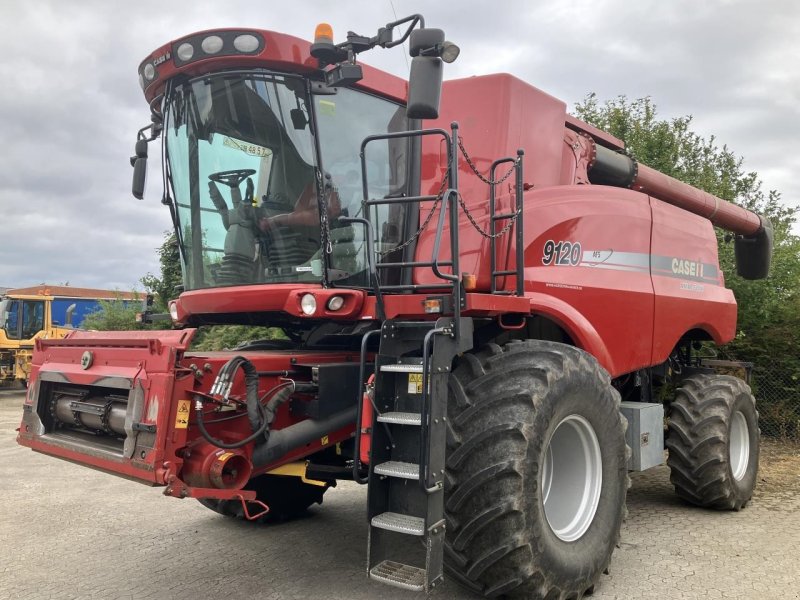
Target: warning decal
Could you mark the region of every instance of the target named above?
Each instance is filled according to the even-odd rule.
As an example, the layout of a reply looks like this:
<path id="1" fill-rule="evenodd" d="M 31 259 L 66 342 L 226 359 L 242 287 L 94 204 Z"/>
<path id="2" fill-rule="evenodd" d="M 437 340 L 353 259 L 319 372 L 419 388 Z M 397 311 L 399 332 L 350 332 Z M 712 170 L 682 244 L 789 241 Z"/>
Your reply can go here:
<path id="1" fill-rule="evenodd" d="M 175 429 L 185 429 L 188 427 L 191 403 L 191 400 L 179 400 L 178 405 L 175 422 Z"/>
<path id="2" fill-rule="evenodd" d="M 408 394 L 422 394 L 422 373 L 409 373 L 408 382 Z"/>

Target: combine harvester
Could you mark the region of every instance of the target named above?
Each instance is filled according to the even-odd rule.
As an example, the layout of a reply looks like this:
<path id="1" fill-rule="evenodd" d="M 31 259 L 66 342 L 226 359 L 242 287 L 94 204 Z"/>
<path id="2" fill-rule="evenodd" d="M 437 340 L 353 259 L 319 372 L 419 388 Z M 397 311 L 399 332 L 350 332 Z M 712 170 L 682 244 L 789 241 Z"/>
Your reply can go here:
<path id="1" fill-rule="evenodd" d="M 341 478 L 368 485 L 368 576 L 409 590 L 428 591 L 449 575 L 487 597 L 576 598 L 590 591 L 610 562 L 624 515 L 629 472 L 662 464 L 666 442 L 674 485 L 679 495 L 700 506 L 739 510 L 750 500 L 756 480 L 760 437 L 754 398 L 743 380 L 714 374 L 697 359 L 698 342 L 728 343 L 736 331 L 736 303 L 719 267 L 714 225 L 734 233 L 738 273 L 749 280 L 767 277 L 772 249 L 771 226 L 762 217 L 636 163 L 616 138 L 568 115 L 564 103 L 507 74 L 442 82 L 443 63 L 456 59 L 458 48 L 417 15 L 384 26 L 372 37 L 352 34 L 336 45 L 329 26 L 321 25 L 313 44 L 284 34 L 249 28 L 210 30 L 182 37 L 155 50 L 140 65 L 139 78 L 153 121 L 139 132 L 134 164 L 134 196 L 142 197 L 149 142 L 161 145 L 165 196 L 180 245 L 185 291 L 169 305 L 176 330 L 102 333 L 76 332 L 62 340 L 38 339 L 18 442 L 35 450 L 156 486 L 175 498 L 194 498 L 225 516 L 268 522 L 301 514 Z M 255 342 L 224 354 L 189 351 L 197 325 L 234 323 L 281 326 L 289 340 Z M 357 63 L 359 53 L 407 41 L 412 59 L 409 82 Z M 662 405 L 663 386 L 676 390 Z"/>

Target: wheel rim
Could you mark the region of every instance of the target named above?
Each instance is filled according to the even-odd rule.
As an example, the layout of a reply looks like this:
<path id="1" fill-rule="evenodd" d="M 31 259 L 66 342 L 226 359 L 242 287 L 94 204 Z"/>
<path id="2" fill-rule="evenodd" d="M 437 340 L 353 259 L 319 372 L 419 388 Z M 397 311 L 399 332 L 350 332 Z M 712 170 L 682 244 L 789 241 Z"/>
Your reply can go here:
<path id="1" fill-rule="evenodd" d="M 599 501 L 602 484 L 602 458 L 596 434 L 590 423 L 583 416 L 571 415 L 562 420 L 553 432 L 548 443 L 542 470 L 541 488 L 545 515 L 550 528 L 559 539 L 566 542 L 575 541 L 584 535 L 593 521 Z"/>
<path id="2" fill-rule="evenodd" d="M 729 457 L 732 474 L 735 480 L 741 480 L 744 476 L 748 468 L 750 450 L 749 429 L 744 414 L 740 411 L 735 411 L 732 416 L 729 443 Z"/>

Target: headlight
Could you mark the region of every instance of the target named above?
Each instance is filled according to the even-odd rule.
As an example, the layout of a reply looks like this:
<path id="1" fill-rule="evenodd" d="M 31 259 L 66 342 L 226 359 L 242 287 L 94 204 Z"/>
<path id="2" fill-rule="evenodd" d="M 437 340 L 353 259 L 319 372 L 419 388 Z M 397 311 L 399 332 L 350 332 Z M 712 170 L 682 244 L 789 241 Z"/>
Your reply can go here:
<path id="1" fill-rule="evenodd" d="M 176 53 L 179 58 L 183 61 L 187 61 L 191 60 L 194 54 L 194 48 L 192 44 L 188 43 L 182 43 L 177 49 Z"/>
<path id="2" fill-rule="evenodd" d="M 327 309 L 331 311 L 337 311 L 341 309 L 344 304 L 344 297 L 336 295 L 338 296 L 332 296 L 329 300 L 327 304 Z"/>
<path id="3" fill-rule="evenodd" d="M 316 312 L 317 308 L 316 298 L 311 294 L 306 294 L 302 296 L 300 304 L 303 313 L 308 316 L 312 315 Z"/>
<path id="4" fill-rule="evenodd" d="M 259 40 L 254 35 L 248 34 L 243 34 L 236 37 L 233 42 L 234 48 L 240 52 L 248 53 L 256 51 L 260 44 Z"/>
<path id="5" fill-rule="evenodd" d="M 178 315 L 177 302 L 173 301 L 169 303 L 169 312 L 170 316 L 175 323 L 178 319 Z"/>
<path id="6" fill-rule="evenodd" d="M 202 50 L 207 54 L 215 54 L 219 52 L 223 47 L 223 39 L 219 36 L 215 35 L 211 35 L 203 39 L 201 46 Z"/>
<path id="7" fill-rule="evenodd" d="M 143 72 L 144 76 L 147 81 L 152 81 L 155 77 L 156 71 L 155 73 L 155 68 L 152 63 L 149 63 L 144 66 Z"/>

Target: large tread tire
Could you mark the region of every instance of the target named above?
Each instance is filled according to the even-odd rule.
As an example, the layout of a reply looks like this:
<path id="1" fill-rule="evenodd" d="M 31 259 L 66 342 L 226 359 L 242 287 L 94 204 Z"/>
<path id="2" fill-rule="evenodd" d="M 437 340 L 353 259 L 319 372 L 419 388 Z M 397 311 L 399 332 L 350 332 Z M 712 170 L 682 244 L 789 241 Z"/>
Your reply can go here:
<path id="1" fill-rule="evenodd" d="M 695 505 L 724 510 L 741 510 L 751 498 L 756 484 L 760 445 L 760 434 L 755 400 L 748 385 L 739 378 L 725 375 L 700 374 L 690 376 L 683 380 L 671 405 L 666 444 L 669 451 L 668 464 L 671 471 L 671 480 L 678 496 Z M 734 470 L 737 466 L 731 458 L 732 433 L 735 429 L 734 416 L 738 413 L 743 417 L 747 427 L 747 463 L 738 479 L 734 477 Z M 742 445 L 742 436 L 733 434 L 734 456 Z"/>
<path id="2" fill-rule="evenodd" d="M 263 523 L 283 522 L 303 515 L 309 507 L 316 503 L 322 504 L 324 494 L 330 486 L 319 486 L 304 483 L 298 476 L 271 475 L 266 474 L 250 479 L 243 489 L 256 491 L 257 500 L 265 503 L 269 508 L 269 512 L 252 522 Z M 241 501 L 235 500 L 199 499 L 199 502 L 208 508 L 222 515 L 238 519 L 246 519 Z M 256 506 L 252 510 L 259 510 Z"/>
<path id="3" fill-rule="evenodd" d="M 607 568 L 618 540 L 625 512 L 625 498 L 629 486 L 625 437 L 626 422 L 619 412 L 620 398 L 608 375 L 591 355 L 571 346 L 550 342 L 529 340 L 511 342 L 503 346 L 491 344 L 477 353 L 462 356 L 450 379 L 448 410 L 448 448 L 445 485 L 446 542 L 445 549 L 445 569 L 460 583 L 488 597 L 539 599 L 573 599 L 590 593 L 598 579 Z M 543 462 L 554 429 L 569 415 L 579 415 L 589 422 L 597 435 L 602 461 L 602 481 L 597 508 L 584 535 L 567 543 L 553 533 L 544 510 L 541 479 Z"/>

